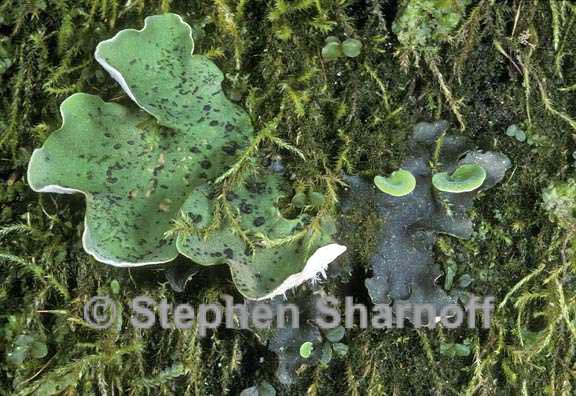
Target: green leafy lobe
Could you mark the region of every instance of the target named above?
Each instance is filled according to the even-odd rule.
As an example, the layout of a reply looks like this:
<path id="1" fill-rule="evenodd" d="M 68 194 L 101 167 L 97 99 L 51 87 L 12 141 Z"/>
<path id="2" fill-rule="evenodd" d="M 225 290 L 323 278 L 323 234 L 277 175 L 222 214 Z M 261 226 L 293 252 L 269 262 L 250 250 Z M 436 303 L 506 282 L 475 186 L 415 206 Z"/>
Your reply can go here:
<path id="1" fill-rule="evenodd" d="M 192 29 L 176 14 L 147 17 L 143 30 L 125 30 L 98 45 L 95 56 L 97 60 L 121 86 L 137 107 L 105 102 L 96 96 L 81 93 L 70 96 L 61 106 L 63 125 L 48 138 L 42 148 L 33 153 L 28 170 L 28 182 L 36 192 L 84 193 L 87 204 L 83 240 L 84 249 L 99 261 L 118 266 L 135 266 L 172 261 L 181 252 L 201 265 L 228 264 L 242 294 L 254 298 L 266 296 L 275 290 L 283 292 L 313 277 L 346 248 L 336 245 L 336 250 L 328 248 L 328 262 L 325 254 L 310 256 L 312 249 L 327 241 L 326 234 L 320 232 L 318 238 L 293 238 L 304 227 L 304 219 L 286 220 L 274 205 L 281 195 L 279 177 L 271 175 L 239 187 L 235 193 L 239 198 L 228 197 L 235 213 L 226 213 L 224 223 L 207 238 L 167 233 L 174 228 L 173 222 L 184 212 L 199 226 L 206 226 L 212 219 L 217 192 L 211 182 L 231 168 L 237 161 L 237 154 L 250 144 L 254 134 L 250 118 L 242 109 L 227 99 L 222 90 L 223 73 L 207 57 L 193 54 Z M 291 243 L 252 246 L 247 237 L 263 241 L 285 239 Z M 308 257 L 313 262 L 311 267 L 306 266 Z"/>
<path id="2" fill-rule="evenodd" d="M 355 39 L 347 39 L 342 43 L 341 48 L 342 46 L 342 51 L 347 57 L 351 57 L 353 58 L 359 56 L 361 52 L 362 47 L 362 43 L 359 40 Z"/>
<path id="3" fill-rule="evenodd" d="M 518 125 L 514 124 L 510 126 L 509 126 L 506 131 L 506 135 L 512 137 L 516 138 L 518 141 L 522 142 L 526 141 L 527 137 L 526 133 L 518 126 Z"/>
<path id="4" fill-rule="evenodd" d="M 435 188 L 441 191 L 453 193 L 460 193 L 473 191 L 479 188 L 483 183 L 487 175 L 485 170 L 480 166 L 476 164 L 466 164 L 459 166 L 450 176 L 447 172 L 443 172 L 433 175 L 432 182 Z"/>
<path id="5" fill-rule="evenodd" d="M 253 134 L 249 116 L 226 98 L 221 89 L 222 72 L 204 56 L 192 55 L 193 45 L 190 28 L 176 14 L 148 17 L 143 31 L 126 30 L 98 46 L 96 58 L 122 86 L 135 103 L 145 111 L 140 111 L 114 103 L 107 103 L 92 95 L 76 94 L 65 100 L 61 107 L 63 127 L 52 134 L 41 149 L 35 151 L 29 164 L 28 181 L 34 190 L 44 192 L 82 192 L 86 197 L 87 206 L 83 241 L 86 250 L 102 262 L 122 266 L 138 265 L 171 261 L 177 254 L 174 239 L 163 237 L 192 189 L 219 175 L 234 162 L 236 151 L 247 145 Z"/>
<path id="6" fill-rule="evenodd" d="M 202 265 L 228 264 L 235 282 L 240 292 L 250 298 L 259 299 L 280 287 L 286 279 L 296 283 L 309 276 L 306 268 L 307 260 L 313 251 L 329 242 L 329 236 L 335 232 L 334 225 L 328 219 L 323 225 L 323 230 L 313 235 L 305 228 L 307 217 L 301 216 L 294 219 L 285 219 L 275 205 L 282 194 L 280 187 L 281 180 L 277 175 L 270 173 L 256 178 L 250 178 L 244 184 L 227 195 L 226 199 L 233 212 L 238 215 L 238 224 L 223 223 L 217 230 L 208 233 L 196 232 L 179 235 L 177 242 L 178 250 L 195 262 Z M 215 202 L 209 198 L 214 194 L 209 185 L 203 185 L 192 193 L 182 208 L 183 213 L 194 222 L 194 227 L 199 231 L 210 227 L 214 220 Z M 275 294 L 286 292 L 279 289 Z"/>
<path id="7" fill-rule="evenodd" d="M 401 197 L 409 194 L 416 188 L 416 180 L 410 171 L 401 169 L 392 173 L 389 177 L 375 176 L 374 183 L 381 191 L 392 196 Z"/>
<path id="8" fill-rule="evenodd" d="M 330 41 L 324 46 L 322 50 L 322 54 L 323 58 L 330 61 L 330 60 L 334 60 L 342 56 L 342 50 L 341 45 L 339 42 L 335 41 Z"/>

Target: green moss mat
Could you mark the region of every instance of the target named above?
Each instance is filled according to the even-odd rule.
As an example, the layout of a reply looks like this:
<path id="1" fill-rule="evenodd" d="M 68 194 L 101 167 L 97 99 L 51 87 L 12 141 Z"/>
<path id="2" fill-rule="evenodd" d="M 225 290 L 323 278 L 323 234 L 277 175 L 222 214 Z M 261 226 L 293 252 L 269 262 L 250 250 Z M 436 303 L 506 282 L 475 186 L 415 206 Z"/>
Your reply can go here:
<path id="1" fill-rule="evenodd" d="M 346 359 L 334 361 L 329 367 L 304 370 L 297 385 L 282 389 L 280 394 L 339 395 L 501 395 L 574 394 L 576 385 L 575 261 L 566 232 L 550 221 L 542 205 L 542 190 L 553 180 L 563 181 L 575 176 L 576 94 L 576 5 L 566 0 L 503 1 L 481 0 L 465 2 L 464 17 L 449 39 L 430 43 L 415 52 L 401 46 L 391 24 L 402 5 L 395 1 L 293 0 L 132 1 L 108 0 L 6 0 L 0 4 L 0 395 L 24 394 L 109 395 L 235 394 L 262 379 L 274 383 L 275 358 L 249 333 L 221 329 L 203 339 L 183 330 L 133 330 L 125 315 L 123 326 L 108 332 L 93 331 L 82 322 L 82 303 L 100 291 L 125 303 L 138 294 L 193 304 L 216 301 L 221 293 L 236 293 L 226 268 L 202 272 L 188 284 L 185 294 L 172 292 L 157 269 L 121 270 L 97 263 L 83 252 L 81 245 L 83 202 L 81 196 L 59 196 L 33 193 L 27 186 L 24 172 L 32 150 L 60 125 L 59 104 L 72 93 L 82 91 L 126 104 L 126 97 L 92 57 L 97 44 L 123 28 L 141 27 L 146 16 L 169 11 L 181 14 L 195 29 L 199 52 L 210 56 L 228 76 L 224 91 L 248 111 L 256 129 L 274 128 L 281 137 L 304 153 L 306 160 L 271 145 L 262 145 L 262 155 L 282 155 L 296 185 L 331 194 L 340 170 L 369 177 L 394 171 L 406 155 L 406 141 L 416 121 L 446 118 L 480 149 L 503 152 L 514 165 L 502 183 L 478 200 L 472 214 L 477 232 L 469 242 L 443 237 L 436 247 L 437 262 L 475 280 L 467 289 L 479 295 L 495 295 L 500 305 L 491 330 L 426 331 L 406 330 L 352 332 L 346 340 L 351 352 Z M 321 54 L 326 36 L 353 37 L 364 44 L 359 57 L 324 61 Z M 371 250 L 370 229 L 379 223 L 374 219 L 365 219 L 366 231 L 351 248 L 361 253 L 357 271 L 363 272 Z M 21 365 L 13 364 L 16 337 L 26 333 L 37 341 L 36 359 L 30 349 Z M 453 357 L 446 353 L 446 346 L 467 342 L 471 348 L 469 356 Z M 529 137 L 522 143 L 504 133 L 511 124 L 518 124 Z"/>

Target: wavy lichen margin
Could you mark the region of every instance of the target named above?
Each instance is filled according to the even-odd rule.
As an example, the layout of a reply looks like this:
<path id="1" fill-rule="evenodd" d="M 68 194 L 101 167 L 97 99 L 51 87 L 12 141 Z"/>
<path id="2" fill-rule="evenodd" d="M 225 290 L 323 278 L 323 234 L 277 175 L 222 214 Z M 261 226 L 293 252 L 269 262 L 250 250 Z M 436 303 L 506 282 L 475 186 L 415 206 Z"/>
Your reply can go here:
<path id="1" fill-rule="evenodd" d="M 49 184 L 45 185 L 41 184 L 35 171 L 45 163 L 47 157 L 45 144 L 42 148 L 34 150 L 30 159 L 27 171 L 27 180 L 31 189 L 36 192 L 47 193 L 70 194 L 81 193 L 87 201 L 92 199 L 92 195 L 88 192 L 75 188 L 66 187 L 56 184 Z M 131 262 L 118 260 L 108 257 L 105 253 L 99 252 L 93 241 L 90 230 L 89 217 L 85 215 L 84 220 L 84 229 L 82 237 L 82 243 L 84 250 L 96 260 L 100 262 L 118 267 L 137 267 L 141 266 L 165 263 L 174 260 L 178 254 L 177 252 L 172 256 L 162 259 L 138 262 Z M 107 103 L 96 96 L 83 93 L 77 93 L 72 95 L 63 101 L 60 107 L 60 112 L 62 121 L 62 125 L 53 135 L 65 130 L 69 124 L 68 119 L 71 114 L 68 110 L 75 102 L 82 101 L 86 99 L 100 102 L 104 106 L 114 106 L 120 109 L 122 106 L 112 103 Z"/>
<path id="2" fill-rule="evenodd" d="M 226 98 L 221 89 L 222 73 L 208 58 L 193 54 L 194 45 L 191 28 L 176 14 L 147 17 L 142 30 L 127 29 L 99 44 L 96 50 L 96 59 L 121 86 L 132 101 L 145 112 L 135 112 L 119 104 L 106 103 L 99 98 L 88 94 L 74 94 L 61 105 L 62 127 L 51 135 L 42 148 L 33 153 L 28 170 L 28 180 L 32 189 L 39 192 L 81 193 L 85 196 L 87 203 L 83 240 L 84 249 L 97 260 L 114 266 L 131 267 L 170 262 L 180 253 L 174 237 L 165 238 L 165 232 L 192 190 L 220 175 L 235 160 L 235 152 L 247 146 L 253 134 L 251 121 L 245 112 Z M 146 198 L 154 197 L 154 214 L 150 215 L 145 211 L 131 215 L 155 219 L 162 215 L 162 225 L 156 227 L 153 248 L 140 255 L 136 254 L 137 249 L 132 245 L 132 254 L 127 256 L 102 248 L 102 240 L 117 238 L 115 248 L 125 246 L 126 242 L 112 234 L 119 232 L 112 227 L 121 225 L 116 217 L 118 202 L 134 198 L 146 189 L 146 182 L 152 182 L 154 188 L 146 190 Z M 275 289 L 245 297 L 261 299 L 271 298 L 323 273 L 329 263 L 345 251 L 346 247 L 336 244 L 328 244 L 319 248 Z M 117 151 L 111 158 L 105 151 L 122 145 L 116 139 L 126 139 L 127 135 L 134 137 L 152 136 L 158 141 L 150 143 L 162 149 L 158 159 L 143 147 L 151 142 L 143 142 L 136 157 L 146 157 L 148 161 L 126 172 L 124 161 L 131 166 L 133 158 L 129 147 L 119 156 Z M 173 174 L 184 169 L 191 171 L 178 177 L 186 179 L 186 187 L 178 192 L 178 199 L 157 194 L 158 186 L 170 190 L 170 185 L 164 177 L 165 185 L 144 176 L 147 171 L 162 174 L 166 169 Z M 84 159 L 92 154 L 82 150 L 99 146 L 101 151 L 96 163 L 104 168 L 93 169 L 86 163 L 78 170 L 68 164 L 70 156 L 78 155 Z M 52 155 L 46 148 L 59 141 L 67 142 L 55 152 L 62 156 L 64 165 L 54 170 L 48 164 Z M 90 220 L 91 214 L 98 212 L 92 206 L 104 196 L 108 202 L 97 217 L 106 227 L 96 227 L 96 237 Z M 72 123 L 81 121 L 80 131 L 70 140 L 66 135 L 69 118 L 75 118 Z M 112 190 L 110 183 L 115 184 L 119 178 L 121 182 L 113 188 L 123 187 L 127 180 L 140 184 L 130 191 L 124 189 Z M 88 188 L 82 183 L 94 177 L 96 173 L 104 191 L 100 191 L 92 185 Z M 133 227 L 138 219 L 130 218 L 127 228 Z M 103 135 L 112 138 L 111 143 L 102 141 Z M 148 238 L 148 229 L 139 235 Z M 149 32 L 155 30 L 157 36 L 150 37 Z M 190 163 L 196 164 L 195 169 L 188 169 Z M 134 145 L 134 139 L 128 139 L 127 144 Z M 113 166 L 105 167 L 116 160 Z M 150 120 L 150 114 L 157 122 Z"/>
<path id="3" fill-rule="evenodd" d="M 188 31 L 188 35 L 190 39 L 190 54 L 193 55 L 194 51 L 194 41 L 192 28 L 184 21 L 180 15 L 174 14 L 166 14 L 164 15 L 159 15 L 146 17 L 144 21 L 144 26 L 141 30 L 133 29 L 126 29 L 119 32 L 113 37 L 98 44 L 95 51 L 94 56 L 96 60 L 110 75 L 121 87 L 124 92 L 129 96 L 134 103 L 144 110 L 148 112 L 148 108 L 140 103 L 130 88 L 124 77 L 120 71 L 110 64 L 103 53 L 108 46 L 112 46 L 118 41 L 127 35 L 144 33 L 154 21 L 160 18 L 174 18 Z"/>
<path id="4" fill-rule="evenodd" d="M 86 94 L 75 94 L 63 102 L 61 109 L 63 124 L 45 143 L 43 148 L 33 153 L 28 170 L 28 179 L 32 189 L 41 192 L 72 193 L 79 192 L 84 194 L 88 203 L 83 242 L 85 250 L 99 261 L 116 266 L 138 266 L 172 261 L 178 254 L 173 240 L 164 241 L 164 233 L 177 213 L 177 203 L 183 204 L 186 192 L 180 191 L 179 203 L 171 195 L 159 194 L 156 204 L 166 210 L 169 202 L 174 207 L 154 227 L 154 237 L 142 232 L 141 238 L 149 242 L 153 240 L 158 244 L 148 255 L 135 253 L 130 257 L 122 257 L 126 252 L 111 253 L 109 249 L 97 245 L 109 243 L 108 235 L 103 235 L 90 220 L 91 206 L 98 204 L 94 193 L 85 183 L 71 180 L 75 176 L 67 169 L 49 164 L 46 149 L 54 140 L 64 141 L 69 153 L 62 153 L 66 167 L 88 167 L 88 163 L 71 162 L 67 157 L 83 151 L 81 145 L 97 148 L 98 161 L 110 160 L 110 156 L 119 164 L 116 168 L 108 167 L 107 173 L 133 172 L 132 177 L 145 178 L 147 164 L 160 173 L 160 177 L 147 180 L 158 185 L 172 187 L 171 183 L 162 183 L 162 168 L 182 178 L 188 178 L 189 189 L 220 175 L 235 159 L 235 152 L 247 146 L 253 134 L 251 121 L 245 112 L 225 97 L 221 87 L 224 76 L 214 63 L 202 55 L 193 55 L 193 41 L 190 27 L 177 14 L 146 17 L 144 28 L 140 30 L 128 29 L 99 44 L 96 50 L 96 58 L 122 87 L 137 106 L 158 120 L 157 124 L 143 113 L 132 111 L 118 104 L 106 103 L 100 99 Z M 130 163 L 130 158 L 118 158 L 118 154 L 110 155 L 120 143 L 127 147 L 124 141 L 111 145 L 104 141 L 103 134 L 114 140 L 131 135 L 128 143 L 139 145 L 138 135 L 150 135 L 161 152 L 155 160 L 141 148 L 137 159 L 150 157 L 139 169 L 119 170 L 126 163 Z M 174 170 L 186 159 L 191 160 L 196 168 L 184 174 Z M 81 176 L 95 177 L 101 183 L 103 175 L 93 169 L 85 170 Z M 81 130 L 67 130 L 75 123 L 80 123 L 79 129 L 91 129 L 92 136 Z M 108 219 L 104 216 L 97 216 L 104 222 L 115 224 L 114 219 Z M 133 191 L 147 189 L 145 185 L 137 185 Z M 185 154 L 177 151 L 182 147 L 192 152 Z M 84 157 L 93 158 L 95 153 L 84 152 Z M 125 196 L 112 195 L 115 200 L 125 200 Z M 135 243 L 127 248 L 136 250 Z M 66 139 L 65 134 L 75 135 Z M 167 131 L 165 127 L 172 129 L 174 133 Z M 57 150 L 52 144 L 52 151 Z"/>

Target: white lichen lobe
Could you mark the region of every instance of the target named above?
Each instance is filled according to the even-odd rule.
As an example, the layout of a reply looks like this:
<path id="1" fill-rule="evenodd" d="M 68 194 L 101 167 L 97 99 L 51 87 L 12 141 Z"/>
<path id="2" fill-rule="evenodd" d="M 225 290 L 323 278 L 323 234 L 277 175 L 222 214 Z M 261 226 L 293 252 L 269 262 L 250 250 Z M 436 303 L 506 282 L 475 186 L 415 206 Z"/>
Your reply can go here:
<path id="1" fill-rule="evenodd" d="M 309 280 L 315 283 L 318 279 L 319 275 L 321 275 L 325 278 L 327 277 L 326 272 L 328 265 L 334 261 L 347 250 L 347 247 L 336 243 L 326 245 L 316 250 L 307 261 L 305 267 L 299 272 L 291 275 L 279 286 L 271 292 L 264 296 L 253 300 L 258 301 L 274 298 L 279 295 L 285 295 L 287 291 L 297 287 Z"/>

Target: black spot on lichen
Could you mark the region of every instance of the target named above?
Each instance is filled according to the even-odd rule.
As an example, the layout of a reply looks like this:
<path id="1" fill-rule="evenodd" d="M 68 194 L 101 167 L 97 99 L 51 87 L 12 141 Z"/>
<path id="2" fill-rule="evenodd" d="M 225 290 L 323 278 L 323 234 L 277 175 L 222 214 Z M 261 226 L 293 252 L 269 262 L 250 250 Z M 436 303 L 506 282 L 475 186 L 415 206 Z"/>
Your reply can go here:
<path id="1" fill-rule="evenodd" d="M 212 166 L 211 162 L 208 160 L 206 159 L 202 161 L 201 160 L 200 164 L 203 169 L 210 169 Z"/>
<path id="2" fill-rule="evenodd" d="M 263 194 L 266 190 L 266 184 L 262 182 L 258 182 L 252 181 L 246 183 L 246 188 L 247 186 L 248 191 L 254 194 Z"/>
<path id="3" fill-rule="evenodd" d="M 229 144 L 222 147 L 222 151 L 229 155 L 235 155 L 236 152 L 239 148 L 239 146 L 237 142 L 233 141 L 229 143 Z"/>
<path id="4" fill-rule="evenodd" d="M 191 213 L 188 213 L 189 218 L 193 221 L 192 222 L 196 224 L 201 222 L 203 217 L 199 214 L 195 214 L 190 212 Z"/>
<path id="5" fill-rule="evenodd" d="M 260 216 L 256 218 L 253 223 L 256 227 L 262 226 L 265 222 L 265 218 L 261 216 Z"/>
<path id="6" fill-rule="evenodd" d="M 228 248 L 224 250 L 223 253 L 228 259 L 233 259 L 234 256 L 233 251 L 232 249 Z"/>
<path id="7" fill-rule="evenodd" d="M 241 202 L 239 207 L 241 212 L 245 214 L 251 214 L 253 209 L 252 206 L 244 201 L 242 202 Z"/>

